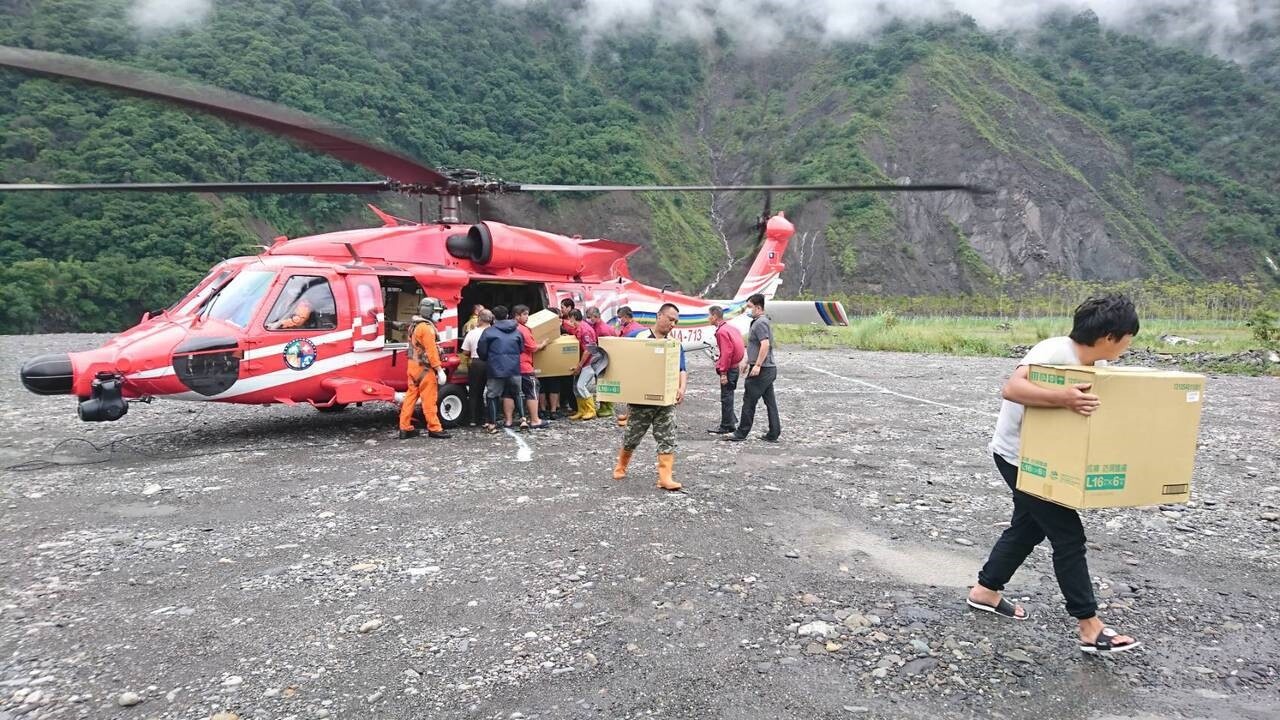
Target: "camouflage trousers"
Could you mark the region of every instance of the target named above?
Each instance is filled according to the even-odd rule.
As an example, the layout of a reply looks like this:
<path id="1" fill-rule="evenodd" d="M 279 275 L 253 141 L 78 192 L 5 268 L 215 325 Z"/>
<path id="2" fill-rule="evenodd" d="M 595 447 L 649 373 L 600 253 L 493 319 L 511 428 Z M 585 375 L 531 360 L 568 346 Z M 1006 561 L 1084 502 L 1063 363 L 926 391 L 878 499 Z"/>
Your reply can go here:
<path id="1" fill-rule="evenodd" d="M 660 406 L 632 404 L 623 442 L 623 448 L 627 450 L 635 450 L 651 427 L 654 438 L 658 446 L 658 454 L 670 454 L 676 452 L 676 437 L 675 406 Z"/>

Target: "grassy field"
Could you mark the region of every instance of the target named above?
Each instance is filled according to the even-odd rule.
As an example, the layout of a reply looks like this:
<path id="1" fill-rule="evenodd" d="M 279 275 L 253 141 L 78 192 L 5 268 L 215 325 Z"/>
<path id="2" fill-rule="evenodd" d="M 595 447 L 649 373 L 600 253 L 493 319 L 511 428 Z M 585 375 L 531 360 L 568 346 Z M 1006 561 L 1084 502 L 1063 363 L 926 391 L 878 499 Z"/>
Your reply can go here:
<path id="1" fill-rule="evenodd" d="M 1007 319 L 992 317 L 934 317 L 879 315 L 851 318 L 849 327 L 779 326 L 775 330 L 779 344 L 821 349 L 843 347 L 867 350 L 940 353 L 953 355 L 1000 356 L 1007 355 L 1011 346 L 1033 344 L 1045 338 L 1068 333 L 1072 322 L 1068 317 L 1049 318 Z M 1233 322 L 1144 320 L 1132 346 L 1163 353 L 1205 352 L 1226 354 L 1258 349 L 1259 345 L 1248 327 Z M 1159 338 L 1164 335 L 1174 335 L 1199 341 L 1198 345 L 1168 344 Z"/>

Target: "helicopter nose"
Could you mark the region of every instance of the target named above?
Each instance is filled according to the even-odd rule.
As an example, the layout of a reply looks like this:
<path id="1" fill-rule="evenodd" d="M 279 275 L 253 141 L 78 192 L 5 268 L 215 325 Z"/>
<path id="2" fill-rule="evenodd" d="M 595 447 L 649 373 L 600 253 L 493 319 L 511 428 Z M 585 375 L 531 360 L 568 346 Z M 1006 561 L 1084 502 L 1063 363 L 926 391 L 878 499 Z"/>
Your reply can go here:
<path id="1" fill-rule="evenodd" d="M 30 392 L 41 395 L 50 395 L 71 394 L 74 376 L 70 357 L 66 354 L 49 354 L 37 357 L 24 363 L 20 372 L 22 383 Z"/>

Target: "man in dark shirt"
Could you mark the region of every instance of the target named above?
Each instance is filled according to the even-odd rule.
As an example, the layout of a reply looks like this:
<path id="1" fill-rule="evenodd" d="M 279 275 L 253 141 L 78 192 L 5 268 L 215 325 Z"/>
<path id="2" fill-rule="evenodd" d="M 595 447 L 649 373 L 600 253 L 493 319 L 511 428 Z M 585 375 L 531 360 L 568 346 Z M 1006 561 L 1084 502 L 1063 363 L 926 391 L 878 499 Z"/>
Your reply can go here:
<path id="1" fill-rule="evenodd" d="M 777 372 L 773 352 L 774 341 L 770 320 L 765 314 L 765 297 L 758 293 L 751 296 L 747 302 L 748 311 L 753 318 L 748 335 L 746 358 L 743 368 L 746 372 L 744 400 L 741 418 L 737 430 L 731 434 L 724 435 L 722 439 L 733 441 L 746 440 L 752 428 L 756 406 L 759 400 L 764 399 L 767 410 L 769 429 L 761 438 L 770 442 L 776 442 L 781 434 L 781 424 L 773 387 Z"/>

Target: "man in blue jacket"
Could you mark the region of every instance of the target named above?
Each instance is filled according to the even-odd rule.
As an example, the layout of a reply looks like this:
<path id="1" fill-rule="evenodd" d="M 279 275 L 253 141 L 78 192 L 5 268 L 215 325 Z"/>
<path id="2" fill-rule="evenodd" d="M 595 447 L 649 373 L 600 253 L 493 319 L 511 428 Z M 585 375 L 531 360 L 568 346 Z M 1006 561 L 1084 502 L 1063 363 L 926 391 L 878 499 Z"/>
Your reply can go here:
<path id="1" fill-rule="evenodd" d="M 522 334 L 518 331 L 516 321 L 509 318 L 509 310 L 502 305 L 491 308 L 496 322 L 481 335 L 477 348 L 478 356 L 486 362 L 488 377 L 485 390 L 485 397 L 491 408 L 490 416 L 496 422 L 498 401 L 501 399 L 505 427 L 512 427 L 516 404 L 520 397 L 520 360 L 524 345 Z M 485 426 L 487 431 L 496 432 L 496 426 L 492 423 Z"/>

